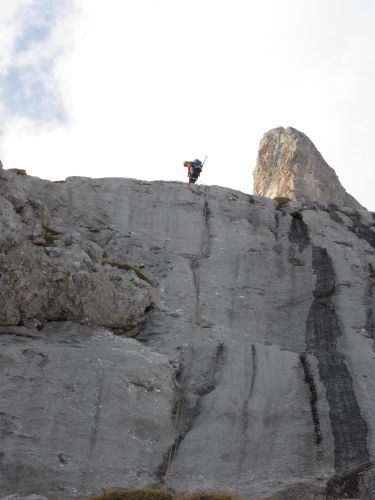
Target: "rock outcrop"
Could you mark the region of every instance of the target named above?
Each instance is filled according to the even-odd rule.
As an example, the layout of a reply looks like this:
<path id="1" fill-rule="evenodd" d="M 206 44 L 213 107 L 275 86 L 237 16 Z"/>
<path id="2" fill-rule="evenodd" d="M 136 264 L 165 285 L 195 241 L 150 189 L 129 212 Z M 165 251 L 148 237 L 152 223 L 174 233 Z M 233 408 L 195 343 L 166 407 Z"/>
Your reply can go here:
<path id="1" fill-rule="evenodd" d="M 123 331 L 131 329 L 144 320 L 144 313 L 151 304 L 148 279 L 140 271 L 126 263 L 126 251 L 113 253 L 113 230 L 107 227 L 102 230 L 102 235 L 106 232 L 109 243 L 106 253 L 93 239 L 86 236 L 99 231 L 98 226 L 99 218 L 95 227 L 85 224 L 85 220 L 78 215 L 69 219 L 52 217 L 48 208 L 39 199 L 29 199 L 21 182 L 8 171 L 2 182 L 13 186 L 0 198 L 0 209 L 2 216 L 0 220 L 0 268 L 2 272 L 0 294 L 1 305 L 0 312 L 0 325 L 28 325 L 40 326 L 49 321 L 73 321 L 80 324 L 102 326 Z M 69 210 L 69 202 L 65 209 Z"/>
<path id="2" fill-rule="evenodd" d="M 1 208 L 0 259 L 0 440 L 0 495 L 40 495 L 49 499 L 75 499 L 111 487 L 166 485 L 179 493 L 209 488 L 232 490 L 247 499 L 288 498 L 375 498 L 374 444 L 375 382 L 374 344 L 375 332 L 375 219 L 372 213 L 322 204 L 293 202 L 287 204 L 222 188 L 166 182 L 143 182 L 134 180 L 73 178 L 54 183 L 5 171 L 0 175 Z"/>
<path id="3" fill-rule="evenodd" d="M 344 206 L 359 210 L 364 208 L 351 196 L 347 193 L 340 183 L 335 171 L 326 163 L 322 156 L 308 137 L 294 128 L 288 128 L 278 127 L 266 133 L 261 140 L 256 166 L 253 173 L 254 181 L 254 194 L 270 198 L 283 197 L 298 201 L 314 201 L 334 204 L 340 207 Z"/>

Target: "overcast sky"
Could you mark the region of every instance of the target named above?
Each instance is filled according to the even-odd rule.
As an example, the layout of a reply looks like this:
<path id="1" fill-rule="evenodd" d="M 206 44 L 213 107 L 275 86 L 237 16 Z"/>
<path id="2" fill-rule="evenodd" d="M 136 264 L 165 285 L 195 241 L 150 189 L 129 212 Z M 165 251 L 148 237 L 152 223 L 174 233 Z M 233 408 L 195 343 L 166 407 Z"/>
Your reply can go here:
<path id="1" fill-rule="evenodd" d="M 293 127 L 307 134 L 337 174 L 345 188 L 370 210 L 375 211 L 374 127 L 375 111 L 375 0 L 0 0 L 0 158 L 6 167 L 26 168 L 29 174 L 53 180 L 73 175 L 96 177 L 112 176 L 187 181 L 182 160 L 209 157 L 200 180 L 203 184 L 217 184 L 252 193 L 252 175 L 261 136 L 276 126 Z"/>

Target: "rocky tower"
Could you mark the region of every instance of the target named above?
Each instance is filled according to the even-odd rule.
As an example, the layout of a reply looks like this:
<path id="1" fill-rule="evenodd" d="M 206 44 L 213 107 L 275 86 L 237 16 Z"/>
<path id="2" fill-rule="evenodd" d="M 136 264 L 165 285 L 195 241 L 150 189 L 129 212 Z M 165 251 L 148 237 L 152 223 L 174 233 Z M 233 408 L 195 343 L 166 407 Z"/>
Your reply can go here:
<path id="1" fill-rule="evenodd" d="M 338 206 L 346 206 L 357 210 L 363 208 L 342 186 L 335 172 L 325 161 L 315 146 L 306 135 L 291 127 L 285 128 L 279 127 L 266 132 L 261 141 L 256 166 L 253 173 L 254 179 L 254 194 L 270 198 L 285 197 L 298 201 L 316 201 L 326 203 L 332 203 Z"/>

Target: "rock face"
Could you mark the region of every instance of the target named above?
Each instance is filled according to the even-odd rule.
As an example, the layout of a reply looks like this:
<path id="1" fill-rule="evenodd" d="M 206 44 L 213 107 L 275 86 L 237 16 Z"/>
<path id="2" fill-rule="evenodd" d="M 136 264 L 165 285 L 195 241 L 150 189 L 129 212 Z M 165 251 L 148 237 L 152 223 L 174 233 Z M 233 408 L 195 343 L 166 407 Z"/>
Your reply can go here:
<path id="1" fill-rule="evenodd" d="M 254 194 L 270 198 L 281 197 L 286 197 L 292 200 L 303 201 L 315 201 L 335 204 L 340 207 L 345 206 L 359 210 L 364 208 L 351 196 L 347 193 L 340 183 L 335 171 L 326 163 L 322 156 L 307 136 L 295 129 L 278 127 L 266 133 L 261 140 L 256 166 L 253 173 L 254 181 Z"/>
<path id="2" fill-rule="evenodd" d="M 0 325 L 42 325 L 48 321 L 60 321 L 69 320 L 82 324 L 96 325 L 122 330 L 127 330 L 132 328 L 144 319 L 144 313 L 151 303 L 148 281 L 141 272 L 126 263 L 124 252 L 114 253 L 111 243 L 106 253 L 94 240 L 86 236 L 100 230 L 85 224 L 84 218 L 52 218 L 47 206 L 38 200 L 29 200 L 17 177 L 9 179 L 9 183 L 14 183 L 13 189 L 0 199 L 0 208 L 2 215 L 0 222 L 0 268 L 3 272 L 1 279 L 0 298 L 2 306 L 0 310 Z M 108 240 L 112 242 L 111 229 L 105 227 L 104 232 L 108 232 Z M 69 201 L 66 207 L 69 211 Z M 128 271 L 124 273 L 122 268 Z"/>
<path id="3" fill-rule="evenodd" d="M 232 490 L 247 499 L 285 498 L 374 498 L 375 368 L 374 357 L 375 319 L 375 220 L 372 213 L 320 204 L 295 202 L 280 206 L 278 202 L 222 188 L 163 182 L 144 182 L 132 180 L 71 178 L 54 183 L 5 171 L 1 173 L 0 291 L 0 439 L 0 491 L 2 495 L 39 495 L 49 499 L 75 499 L 114 486 L 166 485 L 179 493 L 207 488 Z"/>

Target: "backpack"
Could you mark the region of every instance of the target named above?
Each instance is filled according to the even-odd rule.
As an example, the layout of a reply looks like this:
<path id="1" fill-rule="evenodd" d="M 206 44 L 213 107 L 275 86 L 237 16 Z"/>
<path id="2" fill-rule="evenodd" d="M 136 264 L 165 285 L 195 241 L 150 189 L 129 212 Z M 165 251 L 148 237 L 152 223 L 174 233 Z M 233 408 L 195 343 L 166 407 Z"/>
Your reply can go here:
<path id="1" fill-rule="evenodd" d="M 199 159 L 195 159 L 193 163 L 194 167 L 195 170 L 200 172 L 202 169 L 203 164 L 202 163 Z"/>

